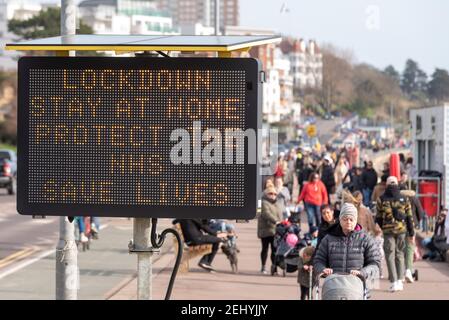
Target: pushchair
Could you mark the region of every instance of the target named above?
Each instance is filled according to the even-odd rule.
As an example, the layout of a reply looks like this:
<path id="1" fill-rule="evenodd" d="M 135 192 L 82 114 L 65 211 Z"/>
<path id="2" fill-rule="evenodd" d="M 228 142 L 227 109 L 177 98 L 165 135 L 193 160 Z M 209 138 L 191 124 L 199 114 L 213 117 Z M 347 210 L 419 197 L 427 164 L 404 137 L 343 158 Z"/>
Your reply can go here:
<path id="1" fill-rule="evenodd" d="M 277 267 L 281 268 L 283 277 L 285 277 L 287 273 L 291 273 L 296 272 L 299 260 L 299 251 L 301 247 L 300 244 L 299 237 L 300 229 L 298 225 L 289 221 L 290 220 L 286 220 L 276 225 L 276 233 L 274 237 L 275 260 L 271 270 L 271 275 L 275 274 Z"/>
<path id="2" fill-rule="evenodd" d="M 318 301 L 321 293 L 321 300 L 368 300 L 368 293 L 366 283 L 366 279 L 361 275 L 356 276 L 348 273 L 335 273 L 328 276 L 322 274 L 318 275 L 317 284 L 315 288 L 315 299 Z M 320 293 L 320 279 L 324 278 L 324 282 Z"/>

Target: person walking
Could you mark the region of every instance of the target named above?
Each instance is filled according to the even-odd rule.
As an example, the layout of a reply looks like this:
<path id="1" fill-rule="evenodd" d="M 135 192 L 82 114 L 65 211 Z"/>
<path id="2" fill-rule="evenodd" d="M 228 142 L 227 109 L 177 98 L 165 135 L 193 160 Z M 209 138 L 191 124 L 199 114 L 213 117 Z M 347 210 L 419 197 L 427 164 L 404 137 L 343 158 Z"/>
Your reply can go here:
<path id="1" fill-rule="evenodd" d="M 416 195 L 416 192 L 408 188 L 408 184 L 405 183 L 401 184 L 400 182 L 399 186 L 401 195 L 407 197 L 410 202 L 411 206 L 414 227 L 417 228 L 425 217 L 425 213 L 421 204 L 421 203 Z M 416 246 L 415 243 L 409 242 L 411 241 L 406 241 L 406 247 L 405 268 L 406 266 L 405 280 L 410 283 L 414 282 L 413 271 L 413 263 Z M 404 178 L 404 174 L 401 176 Z M 407 180 L 407 177 L 404 179 Z"/>
<path id="2" fill-rule="evenodd" d="M 326 190 L 328 195 L 328 199 L 330 202 L 330 195 L 335 193 L 335 188 L 336 182 L 335 184 L 334 170 L 332 166 L 333 162 L 332 158 L 330 156 L 326 155 L 323 160 L 324 160 L 323 165 L 321 171 L 321 179 L 326 188 Z"/>
<path id="3" fill-rule="evenodd" d="M 366 207 L 370 207 L 371 197 L 374 189 L 377 183 L 378 179 L 377 173 L 373 167 L 373 162 L 368 160 L 366 168 L 364 168 L 362 175 L 362 181 L 363 203 Z"/>
<path id="4" fill-rule="evenodd" d="M 346 161 L 345 157 L 341 156 L 339 159 L 334 171 L 335 177 L 335 181 L 337 190 L 342 188 L 345 183 L 349 182 L 349 178 L 348 173 L 349 169 L 346 163 Z"/>
<path id="5" fill-rule="evenodd" d="M 357 222 L 365 231 L 371 235 L 374 235 L 375 229 L 375 224 L 373 215 L 370 210 L 370 209 L 363 205 L 363 196 L 360 191 L 356 191 L 352 193 L 352 194 L 344 190 L 343 195 L 343 203 L 350 203 L 354 205 L 357 209 L 358 213 L 357 218 Z"/>
<path id="6" fill-rule="evenodd" d="M 351 180 L 349 184 L 349 190 L 352 192 L 358 191 L 362 192 L 363 188 L 362 175 L 363 171 L 362 168 L 358 167 L 354 167 L 349 170 L 350 181 Z"/>
<path id="7" fill-rule="evenodd" d="M 322 221 L 319 227 L 318 234 L 317 245 L 317 249 L 321 241 L 327 234 L 330 227 L 337 223 L 337 219 L 335 219 L 334 215 L 334 211 L 332 207 L 328 205 L 325 205 L 321 207 L 321 209 Z"/>
<path id="8" fill-rule="evenodd" d="M 316 284 L 316 280 L 314 279 L 311 281 L 310 277 L 314 278 L 313 267 L 313 257 L 315 249 L 313 246 L 307 246 L 300 251 L 298 261 L 298 272 L 297 281 L 300 287 L 300 300 L 308 300 L 309 296 L 309 293 Z M 310 288 L 310 284 L 312 281 L 312 288 Z"/>
<path id="9" fill-rule="evenodd" d="M 377 184 L 374 188 L 371 199 L 372 202 L 377 202 L 382 195 L 384 194 L 386 187 L 386 182 L 388 177 L 387 175 L 383 175 L 382 174 L 380 183 Z"/>
<path id="10" fill-rule="evenodd" d="M 276 191 L 278 195 L 280 206 L 281 204 L 282 212 L 282 218 L 283 220 L 287 219 L 290 215 L 290 213 L 288 210 L 291 198 L 290 192 L 288 188 L 284 186 L 283 179 L 282 177 L 276 177 L 274 182 Z"/>
<path id="11" fill-rule="evenodd" d="M 274 261 L 275 256 L 274 247 L 274 237 L 276 230 L 276 224 L 280 222 L 282 217 L 282 206 L 280 202 L 276 188 L 272 186 L 270 186 L 265 189 L 262 201 L 262 207 L 260 216 L 258 218 L 258 238 L 261 239 L 262 248 L 260 256 L 261 258 L 261 273 L 268 274 L 266 267 L 266 263 L 269 247 L 271 247 L 271 261 L 272 265 L 271 269 L 272 273 L 276 273 L 276 267 Z"/>
<path id="12" fill-rule="evenodd" d="M 319 226 L 321 222 L 321 215 L 320 210 L 321 206 L 328 203 L 328 195 L 325 187 L 317 173 L 312 173 L 309 178 L 309 182 L 305 184 L 303 188 L 301 193 L 298 198 L 298 204 L 302 201 L 304 201 L 304 204 L 307 214 L 309 229 L 310 230 L 312 226 Z"/>
<path id="13" fill-rule="evenodd" d="M 349 273 L 353 275 L 361 275 L 368 280 L 376 280 L 379 276 L 379 271 L 381 260 L 379 251 L 373 238 L 362 229 L 357 223 L 357 208 L 353 205 L 345 202 L 342 206 L 338 224 L 333 225 L 316 250 L 317 251 L 313 263 L 316 273 L 329 275 L 333 273 Z"/>
<path id="14" fill-rule="evenodd" d="M 384 248 L 388 271 L 390 284 L 389 292 L 394 292 L 403 290 L 403 284 L 405 273 L 405 251 L 406 245 L 405 240 L 414 243 L 414 229 L 413 220 L 410 202 L 406 197 L 400 194 L 397 177 L 389 176 L 386 183 L 387 187 L 384 193 L 376 203 L 377 212 L 376 217 L 376 222 L 382 229 L 384 236 Z"/>
<path id="15" fill-rule="evenodd" d="M 308 181 L 310 177 L 311 174 L 315 172 L 315 170 L 312 165 L 313 160 L 312 159 L 310 155 L 304 157 L 304 164 L 303 168 L 301 172 L 302 174 L 300 187 L 302 192 L 303 187 Z"/>

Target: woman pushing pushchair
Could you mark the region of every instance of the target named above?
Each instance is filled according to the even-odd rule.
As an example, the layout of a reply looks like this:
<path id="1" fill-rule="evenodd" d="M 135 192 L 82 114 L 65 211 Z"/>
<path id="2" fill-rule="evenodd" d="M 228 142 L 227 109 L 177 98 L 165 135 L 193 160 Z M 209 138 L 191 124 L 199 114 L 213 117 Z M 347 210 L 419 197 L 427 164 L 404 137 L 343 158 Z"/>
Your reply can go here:
<path id="1" fill-rule="evenodd" d="M 373 238 L 363 230 L 357 223 L 357 209 L 353 204 L 346 203 L 342 206 L 339 218 L 339 222 L 330 228 L 327 235 L 320 243 L 313 261 L 315 273 L 319 275 L 323 274 L 327 276 L 338 273 L 343 273 L 355 276 L 360 276 L 369 281 L 373 281 L 379 278 L 379 272 L 381 261 L 381 257 L 380 252 Z M 333 277 L 329 277 L 329 279 L 338 278 L 335 274 Z M 344 281 L 339 282 L 344 285 Z M 351 286 L 347 282 L 346 286 Z"/>

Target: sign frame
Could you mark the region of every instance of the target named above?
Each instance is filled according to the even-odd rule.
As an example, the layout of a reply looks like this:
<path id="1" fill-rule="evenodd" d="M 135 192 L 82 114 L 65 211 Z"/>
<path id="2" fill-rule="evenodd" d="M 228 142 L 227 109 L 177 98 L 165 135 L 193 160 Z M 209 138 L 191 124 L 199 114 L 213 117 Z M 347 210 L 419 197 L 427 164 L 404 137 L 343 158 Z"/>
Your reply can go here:
<path id="1" fill-rule="evenodd" d="M 159 69 L 170 70 L 194 69 L 203 70 L 246 70 L 246 83 L 252 83 L 245 92 L 246 103 L 245 112 L 245 129 L 254 129 L 258 138 L 258 131 L 261 127 L 261 99 L 260 62 L 252 58 L 160 58 L 138 57 L 123 58 L 109 57 L 22 57 L 18 64 L 18 166 L 17 211 L 23 215 L 78 216 L 159 218 L 214 218 L 237 219 L 251 219 L 255 217 L 259 198 L 261 193 L 258 156 L 255 164 L 248 164 L 248 142 L 245 138 L 245 183 L 244 190 L 245 198 L 243 207 L 220 206 L 201 206 L 145 205 L 50 203 L 30 203 L 28 195 L 29 165 L 29 135 L 30 113 L 28 109 L 30 104 L 29 97 L 30 69 L 92 69 L 96 70 L 109 69 L 148 69 L 155 70 Z M 255 148 L 259 152 L 259 145 Z"/>

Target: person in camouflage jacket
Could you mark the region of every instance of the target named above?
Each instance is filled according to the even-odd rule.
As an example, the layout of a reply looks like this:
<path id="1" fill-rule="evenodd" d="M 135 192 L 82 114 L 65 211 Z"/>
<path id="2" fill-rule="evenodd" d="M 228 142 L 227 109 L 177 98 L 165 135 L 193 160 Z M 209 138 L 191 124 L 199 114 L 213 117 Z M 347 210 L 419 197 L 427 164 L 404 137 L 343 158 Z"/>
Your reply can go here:
<path id="1" fill-rule="evenodd" d="M 414 230 L 413 217 L 411 208 L 411 204 L 408 198 L 400 194 L 397 177 L 392 176 L 387 179 L 387 187 L 385 192 L 377 202 L 377 209 L 376 222 L 382 229 L 384 237 L 384 249 L 391 286 L 389 291 L 393 292 L 403 290 L 403 281 L 405 274 L 405 255 L 406 241 L 410 241 L 414 242 Z"/>

